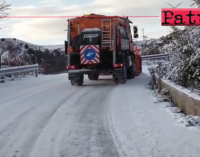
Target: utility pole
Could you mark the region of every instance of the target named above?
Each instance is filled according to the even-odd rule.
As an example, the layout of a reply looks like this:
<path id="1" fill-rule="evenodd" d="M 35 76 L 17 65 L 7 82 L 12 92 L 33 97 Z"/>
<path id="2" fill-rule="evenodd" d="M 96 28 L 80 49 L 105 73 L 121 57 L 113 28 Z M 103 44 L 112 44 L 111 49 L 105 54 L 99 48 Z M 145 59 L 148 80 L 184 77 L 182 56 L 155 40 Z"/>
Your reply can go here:
<path id="1" fill-rule="evenodd" d="M 143 42 L 144 40 L 144 28 L 142 29 L 143 37 Z"/>
<path id="2" fill-rule="evenodd" d="M 1 60 L 2 56 L 0 52 L 0 70 L 2 65 L 1 64 Z"/>

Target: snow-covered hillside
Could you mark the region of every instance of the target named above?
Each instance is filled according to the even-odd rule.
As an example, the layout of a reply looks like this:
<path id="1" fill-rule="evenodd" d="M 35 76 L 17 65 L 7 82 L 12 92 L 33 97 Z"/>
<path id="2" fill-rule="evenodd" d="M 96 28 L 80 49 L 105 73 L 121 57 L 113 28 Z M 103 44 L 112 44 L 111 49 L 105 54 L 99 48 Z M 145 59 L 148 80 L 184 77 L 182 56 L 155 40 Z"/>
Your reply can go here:
<path id="1" fill-rule="evenodd" d="M 21 40 L 14 38 L 0 38 L 0 47 L 2 47 L 2 43 L 4 45 L 12 44 L 16 46 L 20 46 L 24 51 L 26 45 L 28 45 L 29 48 L 38 49 L 43 50 L 43 51 L 47 49 L 49 50 L 53 50 L 58 49 L 56 50 L 64 51 L 64 44 L 54 45 L 38 45 L 34 44 Z"/>
<path id="2" fill-rule="evenodd" d="M 26 42 L 18 39 L 12 38 L 0 38 L 0 47 L 1 63 L 5 64 L 9 62 L 22 62 L 19 64 L 27 64 L 28 60 L 30 60 L 30 54 L 30 50 L 32 50 L 32 57 L 37 55 L 35 54 L 39 52 L 37 51 L 43 52 L 41 53 L 51 54 L 55 56 L 59 53 L 62 55 L 65 54 L 62 52 L 66 51 L 64 49 L 64 44 L 56 45 L 38 45 Z M 33 52 L 34 51 L 36 51 L 36 53 L 35 52 Z"/>

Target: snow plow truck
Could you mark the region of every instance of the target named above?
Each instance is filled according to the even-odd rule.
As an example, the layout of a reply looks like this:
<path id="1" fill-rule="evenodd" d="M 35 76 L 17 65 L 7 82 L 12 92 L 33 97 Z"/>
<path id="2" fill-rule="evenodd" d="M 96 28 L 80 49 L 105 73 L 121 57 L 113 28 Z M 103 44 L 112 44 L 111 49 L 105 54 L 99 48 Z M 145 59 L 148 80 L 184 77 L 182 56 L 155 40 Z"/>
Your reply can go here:
<path id="1" fill-rule="evenodd" d="M 67 56 L 67 65 L 66 67 L 68 75 L 68 79 L 70 80 L 72 85 L 82 86 L 84 82 L 84 75 L 88 75 L 89 80 L 98 80 L 99 75 L 112 75 L 113 79 L 116 84 L 125 84 L 128 79 L 133 79 L 137 73 L 136 69 L 135 60 L 135 56 L 133 48 L 133 39 L 131 33 L 132 28 L 134 33 L 134 38 L 138 38 L 138 30 L 136 26 L 131 26 L 131 21 L 126 17 L 112 16 L 108 16 L 93 14 L 77 17 L 72 19 L 68 19 L 68 26 L 67 41 L 65 41 L 65 49 Z"/>

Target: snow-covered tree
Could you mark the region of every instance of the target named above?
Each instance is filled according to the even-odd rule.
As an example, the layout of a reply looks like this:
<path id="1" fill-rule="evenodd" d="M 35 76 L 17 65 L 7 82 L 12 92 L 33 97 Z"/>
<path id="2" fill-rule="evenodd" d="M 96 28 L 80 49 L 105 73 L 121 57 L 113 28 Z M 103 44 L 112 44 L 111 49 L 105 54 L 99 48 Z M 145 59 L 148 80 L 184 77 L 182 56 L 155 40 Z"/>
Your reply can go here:
<path id="1" fill-rule="evenodd" d="M 1 46 L 0 44 L 0 67 L 1 69 L 1 65 L 3 61 L 3 60 L 2 56 L 4 52 L 5 53 L 7 51 L 7 47 L 6 46 L 2 44 Z"/>
<path id="2" fill-rule="evenodd" d="M 172 36 L 172 40 L 170 42 L 170 46 L 168 46 L 168 51 L 172 53 L 172 59 L 168 62 L 164 64 L 161 64 L 153 70 L 159 73 L 160 77 L 164 77 L 171 80 L 176 83 L 185 87 L 189 87 L 191 86 L 197 88 L 199 88 L 200 76 L 200 41 L 199 37 L 200 33 L 200 28 L 198 27 L 187 27 L 186 26 L 184 30 L 182 30 L 177 27 L 171 27 L 172 31 L 171 36 Z"/>
<path id="3" fill-rule="evenodd" d="M 159 46 L 156 39 L 148 39 L 150 40 L 146 40 L 146 42 L 142 44 L 141 45 L 142 55 L 145 55 L 158 54 L 160 53 L 159 48 Z"/>

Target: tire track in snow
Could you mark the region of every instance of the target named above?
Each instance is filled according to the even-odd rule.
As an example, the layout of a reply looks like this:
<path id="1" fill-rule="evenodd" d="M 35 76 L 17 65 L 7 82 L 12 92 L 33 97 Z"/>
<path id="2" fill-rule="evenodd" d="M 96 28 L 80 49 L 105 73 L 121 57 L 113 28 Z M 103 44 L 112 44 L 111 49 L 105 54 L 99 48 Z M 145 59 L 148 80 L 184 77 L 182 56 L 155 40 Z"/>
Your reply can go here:
<path id="1" fill-rule="evenodd" d="M 66 133 L 72 123 L 75 118 L 76 117 L 69 116 L 73 113 L 69 113 L 74 111 L 72 110 L 76 110 L 75 106 L 78 99 L 79 100 L 86 95 L 93 92 L 92 88 L 91 90 L 91 87 L 89 91 L 87 87 L 85 88 L 79 89 L 79 92 L 77 93 L 72 97 L 68 99 L 65 103 L 65 104 L 68 103 L 70 104 L 67 106 L 63 104 L 59 109 L 56 114 L 55 113 L 53 118 L 52 116 L 52 120 L 46 125 L 35 144 L 35 146 L 31 149 L 33 150 L 28 152 L 30 153 L 29 155 L 30 157 L 41 156 L 41 157 L 46 156 L 54 156 L 54 150 L 58 149 L 57 152 L 63 147 L 63 144 L 59 144 L 58 142 L 64 142 L 64 139 L 69 136 L 65 136 Z M 58 126 L 59 127 L 54 127 L 52 129 L 52 126 L 54 126 L 56 122 L 59 122 Z M 66 127 L 65 120 L 68 122 L 67 128 L 63 130 L 63 127 Z M 71 120 L 68 120 L 66 119 L 68 114 L 70 119 Z M 54 142 L 54 140 L 56 145 L 52 145 L 52 142 Z M 58 152 L 55 156 L 60 156 Z M 27 157 L 24 155 L 23 153 L 23 157 Z M 60 124 L 62 124 L 62 126 L 59 125 Z M 57 142 L 55 141 L 60 140 Z M 28 155 L 27 153 L 24 154 Z M 63 131 L 62 132 L 62 133 L 59 132 Z"/>
<path id="2" fill-rule="evenodd" d="M 108 87 L 103 87 L 99 86 L 98 88 L 90 86 L 88 87 L 84 87 L 85 92 L 76 95 L 76 98 L 72 98 L 66 102 L 71 106 L 67 108 L 66 105 L 62 105 L 60 108 L 48 124 L 46 125 L 35 144 L 30 157 L 41 157 L 45 156 L 54 157 L 64 157 L 75 156 L 79 157 L 92 156 L 90 157 L 97 156 L 121 157 L 113 142 L 113 140 L 110 134 L 107 121 L 107 115 L 108 105 L 106 101 L 110 92 L 111 92 L 114 86 Z"/>
<path id="3" fill-rule="evenodd" d="M 69 157 L 73 156 L 82 157 L 89 156 L 93 157 L 97 156 L 108 157 L 118 157 L 127 156 L 124 152 L 123 147 L 114 129 L 113 123 L 111 117 L 110 105 L 108 102 L 109 96 L 114 88 L 119 88 L 115 85 L 106 85 L 98 84 L 100 81 L 96 84 L 82 87 L 70 87 L 70 92 L 67 92 L 66 86 L 62 86 L 62 83 L 59 83 L 43 90 L 41 92 L 29 93 L 23 98 L 17 99 L 19 103 L 23 101 L 27 101 L 28 98 L 34 95 L 37 100 L 35 100 L 26 107 L 26 111 L 24 111 L 24 105 L 18 105 L 23 110 L 12 123 L 14 123 L 7 126 L 8 128 L 3 128 L 2 134 L 9 133 L 9 136 L 0 139 L 1 147 L 0 152 L 0 156 L 33 157 Z M 54 101 L 54 97 L 58 99 Z M 44 103 L 49 101 L 49 104 Z M 11 131 L 6 132 L 7 129 Z M 12 103 L 10 106 L 14 106 Z"/>
<path id="4" fill-rule="evenodd" d="M 48 121 L 50 121 L 51 118 L 64 103 L 66 101 L 73 95 L 76 95 L 74 94 L 82 91 L 77 89 L 72 93 L 68 95 L 66 95 L 67 97 L 57 103 L 55 107 L 50 107 L 50 112 L 46 111 L 49 112 L 43 116 L 39 117 L 35 120 L 33 121 L 29 121 L 31 120 L 30 115 L 35 113 L 31 112 L 32 110 L 41 105 L 38 105 L 33 108 L 26 111 L 21 115 L 11 124 L 1 132 L 5 134 L 9 128 L 10 132 L 9 133 L 12 137 L 7 136 L 7 138 L 0 138 L 0 141 L 2 146 L 0 150 L 0 156 L 6 156 L 10 153 L 9 151 L 10 149 L 8 145 L 10 145 L 13 147 L 17 148 L 19 146 L 16 146 L 18 141 L 24 141 L 18 145 L 22 145 L 23 151 L 25 154 L 33 147 L 35 141 L 41 132 L 43 128 L 47 125 Z M 28 127 L 35 129 L 34 132 L 27 137 L 27 135 L 24 136 L 26 136 L 25 139 L 21 133 L 31 129 Z M 40 110 L 41 106 L 37 109 Z M 24 157 L 27 157 L 27 155 L 24 155 Z M 6 146 L 5 144 L 6 142 Z"/>
<path id="5" fill-rule="evenodd" d="M 107 121 L 111 123 L 106 124 L 108 125 L 107 126 L 109 129 L 109 134 L 112 138 L 114 146 L 115 144 L 116 150 L 119 154 L 120 157 L 129 157 L 129 156 L 125 149 L 124 148 L 124 147 L 116 131 L 116 128 L 114 126 L 113 121 L 110 114 L 107 116 Z"/>
<path id="6" fill-rule="evenodd" d="M 75 132 L 77 134 L 68 134 L 68 136 L 71 136 L 70 140 L 66 141 L 65 146 L 62 153 L 61 152 L 61 157 L 75 156 L 79 157 L 88 156 L 94 157 L 92 156 L 99 156 L 120 157 L 120 155 L 113 142 L 112 136 L 110 136 L 110 134 L 106 117 L 107 112 L 108 108 L 106 101 L 107 98 L 109 94 L 108 93 L 112 91 L 112 87 L 111 89 L 103 87 L 98 87 L 98 90 L 93 91 L 92 96 L 88 95 L 90 94 L 84 95 L 86 96 L 83 101 L 78 101 L 79 104 L 84 104 L 84 102 L 86 103 L 83 107 L 83 109 L 81 113 L 79 113 L 80 115 L 76 122 L 76 126 L 75 124 L 72 129 L 71 132 Z"/>
<path id="7" fill-rule="evenodd" d="M 0 119 L 2 122 L 0 126 L 0 130 L 1 132 L 2 128 L 6 128 L 5 124 L 6 125 L 13 126 L 15 125 L 16 127 L 17 121 L 15 120 L 19 119 L 23 119 L 29 112 L 27 114 L 27 110 L 31 111 L 30 108 L 34 109 L 38 106 L 42 104 L 36 100 L 30 100 L 34 98 L 38 98 L 38 95 L 43 94 L 42 92 L 47 93 L 44 91 L 53 91 L 54 88 L 63 87 L 63 83 L 58 83 L 60 84 L 55 84 L 52 86 L 44 88 L 43 89 L 39 88 L 39 90 L 35 90 L 35 92 L 32 92 L 28 93 L 23 97 L 21 97 L 15 100 L 6 102 L 5 104 L 0 106 Z M 12 116 L 10 117 L 8 117 L 7 112 L 9 109 L 11 115 L 12 112 Z M 16 124 L 11 125 L 11 123 L 15 123 L 16 121 Z M 35 101 L 35 105 L 34 103 Z"/>
<path id="8" fill-rule="evenodd" d="M 58 81 L 59 83 L 62 78 L 65 82 L 68 75 L 66 74 L 59 74 L 59 76 L 53 75 L 39 75 L 39 77 L 37 78 L 32 77 L 28 79 L 17 80 L 9 82 L 4 83 L 0 83 L 0 95 L 3 92 L 8 92 L 20 87 L 20 88 L 25 89 L 30 87 L 34 87 L 38 85 L 40 85 L 40 86 L 45 84 L 46 85 L 51 85 L 53 81 L 54 83 Z"/>

